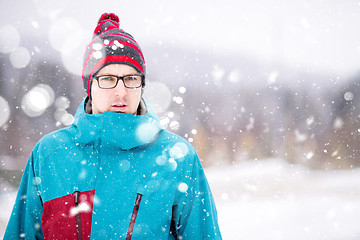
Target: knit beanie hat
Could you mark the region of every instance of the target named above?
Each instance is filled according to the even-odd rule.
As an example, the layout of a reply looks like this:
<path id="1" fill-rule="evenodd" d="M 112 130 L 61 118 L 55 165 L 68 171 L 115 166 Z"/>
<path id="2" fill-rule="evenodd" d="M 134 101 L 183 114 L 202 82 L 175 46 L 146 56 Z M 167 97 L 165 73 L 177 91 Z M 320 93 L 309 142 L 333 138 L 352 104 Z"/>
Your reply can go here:
<path id="1" fill-rule="evenodd" d="M 92 80 L 94 75 L 103 67 L 110 64 L 126 64 L 136 69 L 139 73 L 144 75 L 142 85 L 145 86 L 145 78 L 146 72 L 145 61 L 141 50 L 138 44 L 130 34 L 119 28 L 119 20 L 118 16 L 112 13 L 108 14 L 102 14 L 94 31 L 93 38 L 87 47 L 84 56 L 84 60 L 82 76 L 84 87 L 87 91 L 87 94 L 90 98 Z"/>

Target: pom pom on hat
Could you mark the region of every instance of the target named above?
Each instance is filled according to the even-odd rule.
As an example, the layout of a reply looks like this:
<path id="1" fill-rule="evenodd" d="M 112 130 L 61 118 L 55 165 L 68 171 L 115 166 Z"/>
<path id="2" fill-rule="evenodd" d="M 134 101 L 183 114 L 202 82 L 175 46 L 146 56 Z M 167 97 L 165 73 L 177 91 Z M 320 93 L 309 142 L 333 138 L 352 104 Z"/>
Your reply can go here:
<path id="1" fill-rule="evenodd" d="M 109 13 L 106 13 L 102 14 L 98 22 L 98 25 L 101 21 L 109 19 L 114 21 L 118 23 L 119 25 L 119 20 L 118 16 L 113 13 L 107 14 Z"/>
<path id="2" fill-rule="evenodd" d="M 98 23 L 94 31 L 94 35 L 98 35 L 106 30 L 109 30 L 115 28 L 119 28 L 120 24 L 119 17 L 113 13 L 106 13 L 102 14 L 98 21 Z"/>
<path id="3" fill-rule="evenodd" d="M 119 17 L 113 13 L 105 13 L 100 16 L 97 26 L 94 31 L 93 39 L 87 46 L 84 56 L 83 73 L 82 75 L 84 87 L 87 91 L 88 96 L 90 97 L 92 80 L 94 75 L 102 68 L 110 64 L 126 64 L 136 69 L 139 73 L 144 75 L 142 85 L 145 86 L 145 81 L 146 69 L 144 56 L 138 44 L 130 34 L 119 28 Z"/>

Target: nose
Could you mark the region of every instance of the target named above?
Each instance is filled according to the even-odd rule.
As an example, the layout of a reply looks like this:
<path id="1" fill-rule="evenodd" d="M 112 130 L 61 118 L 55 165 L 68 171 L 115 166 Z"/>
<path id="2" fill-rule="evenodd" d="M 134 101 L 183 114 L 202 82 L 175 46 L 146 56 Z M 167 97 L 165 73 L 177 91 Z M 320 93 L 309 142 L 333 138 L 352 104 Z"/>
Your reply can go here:
<path id="1" fill-rule="evenodd" d="M 117 85 L 113 90 L 115 91 L 115 95 L 123 97 L 124 96 L 127 94 L 126 88 L 123 82 L 123 81 L 120 80 Z"/>

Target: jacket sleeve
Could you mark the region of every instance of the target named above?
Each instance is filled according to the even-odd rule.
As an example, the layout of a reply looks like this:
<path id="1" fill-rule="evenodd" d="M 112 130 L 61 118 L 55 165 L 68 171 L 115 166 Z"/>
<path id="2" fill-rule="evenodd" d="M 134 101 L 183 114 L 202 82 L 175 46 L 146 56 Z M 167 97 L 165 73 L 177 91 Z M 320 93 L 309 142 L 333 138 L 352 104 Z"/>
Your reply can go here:
<path id="1" fill-rule="evenodd" d="M 28 161 L 24 171 L 20 185 L 12 212 L 5 233 L 4 238 L 5 240 L 12 239 L 43 239 L 41 218 L 43 212 L 41 199 L 38 193 L 37 184 L 42 180 L 34 175 L 34 153 L 32 153 Z"/>
<path id="2" fill-rule="evenodd" d="M 217 213 L 213 197 L 204 172 L 197 154 L 195 152 L 195 157 L 190 176 L 187 182 L 188 187 L 186 192 L 180 199 L 173 213 L 175 218 L 177 231 L 177 238 L 185 240 L 207 239 L 212 240 L 222 239 L 218 223 Z"/>

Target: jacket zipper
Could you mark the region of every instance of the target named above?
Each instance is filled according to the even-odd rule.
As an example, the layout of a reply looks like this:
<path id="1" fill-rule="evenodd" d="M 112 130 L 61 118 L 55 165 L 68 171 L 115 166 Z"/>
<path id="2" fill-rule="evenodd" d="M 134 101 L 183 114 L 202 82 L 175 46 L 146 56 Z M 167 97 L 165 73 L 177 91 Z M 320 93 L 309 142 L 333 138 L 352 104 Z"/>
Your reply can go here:
<path id="1" fill-rule="evenodd" d="M 170 234 L 172 234 L 176 240 L 178 240 L 177 229 L 176 224 L 175 211 L 176 206 L 174 204 L 172 207 L 172 215 L 170 229 Z"/>
<path id="2" fill-rule="evenodd" d="M 76 228 L 77 236 L 77 240 L 82 240 L 82 235 L 81 220 L 80 211 L 78 210 L 75 216 L 76 218 Z M 75 191 L 74 193 L 75 201 L 75 208 L 78 208 L 79 203 L 79 199 L 80 193 L 79 191 Z"/>
<path id="3" fill-rule="evenodd" d="M 137 195 L 133 211 L 131 219 L 128 230 L 126 240 L 131 240 L 135 223 L 139 208 L 142 196 L 140 193 L 137 193 Z"/>

